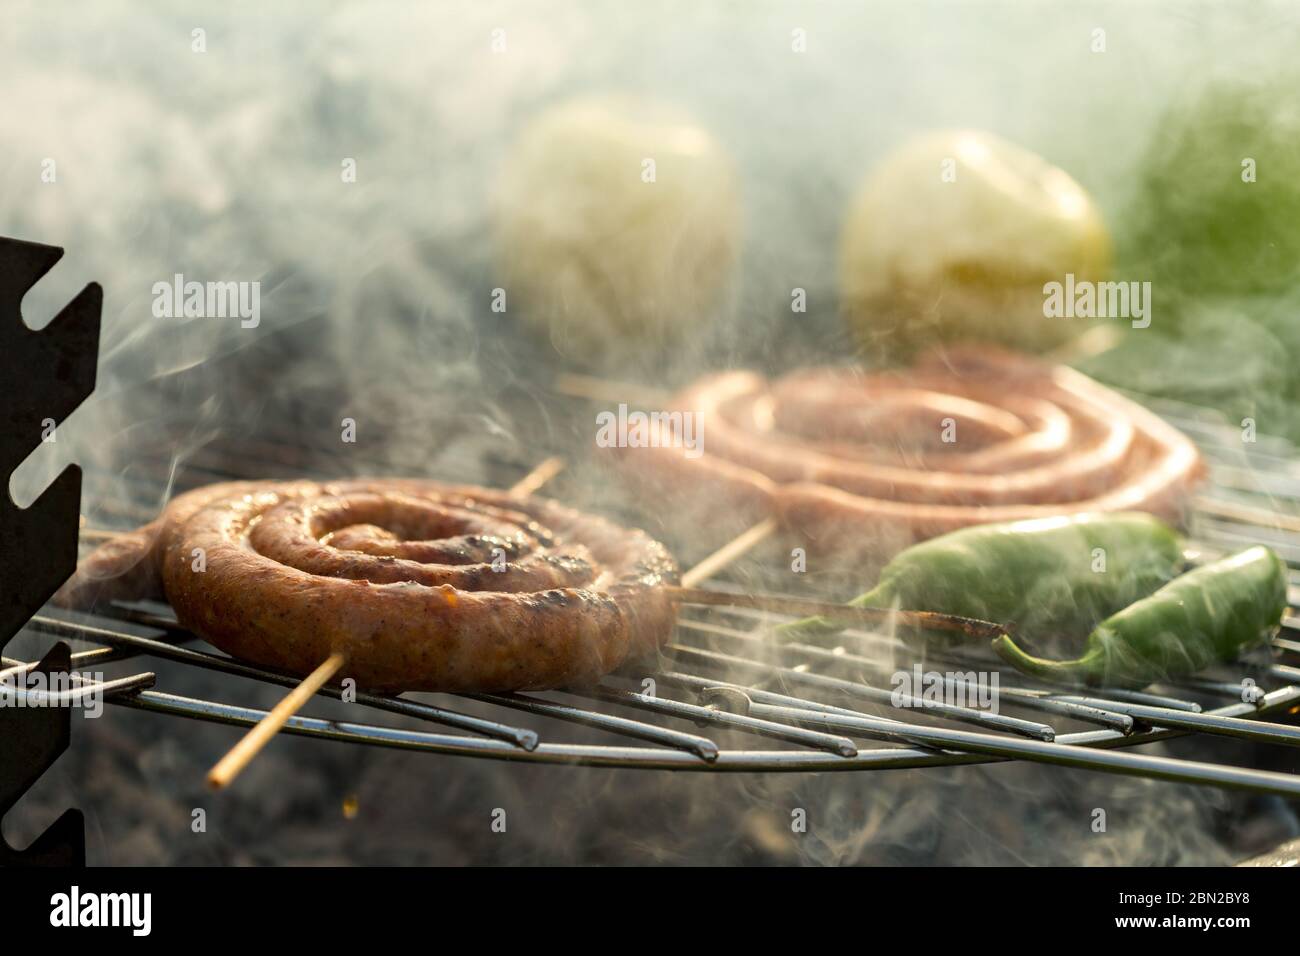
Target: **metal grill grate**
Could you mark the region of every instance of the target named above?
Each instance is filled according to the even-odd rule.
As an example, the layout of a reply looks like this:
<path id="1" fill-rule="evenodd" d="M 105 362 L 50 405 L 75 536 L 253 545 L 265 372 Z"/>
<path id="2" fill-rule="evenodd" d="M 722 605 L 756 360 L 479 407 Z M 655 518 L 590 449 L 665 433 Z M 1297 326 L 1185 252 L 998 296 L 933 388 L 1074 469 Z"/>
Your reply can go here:
<path id="1" fill-rule="evenodd" d="M 1300 654 L 1300 620 L 1288 619 L 1272 649 L 1241 665 L 1245 670 L 1162 685 L 1157 693 L 1107 689 L 1081 697 L 1078 689 L 1040 685 L 1010 671 L 1000 670 L 999 712 L 946 704 L 918 707 L 893 699 L 888 673 L 911 664 L 906 647 L 888 634 L 849 629 L 838 648 L 771 644 L 761 635 L 781 617 L 741 608 L 686 608 L 648 696 L 636 677 L 614 675 L 592 689 L 564 693 L 466 695 L 491 717 L 417 699 L 358 693 L 355 705 L 367 716 L 355 722 L 300 716 L 289 719 L 284 732 L 303 736 L 450 755 L 585 766 L 704 771 L 851 771 L 930 767 L 1021 760 L 1293 796 L 1300 795 L 1300 776 L 1151 755 L 1137 750 L 1140 745 L 1192 734 L 1227 736 L 1262 744 L 1300 746 L 1300 727 L 1266 719 L 1300 712 L 1300 668 L 1283 662 Z M 1291 605 L 1300 605 L 1295 568 L 1300 564 L 1300 462 L 1288 444 L 1264 437 L 1252 446 L 1242 443 L 1239 432 L 1199 409 L 1164 404 L 1156 408 L 1200 443 L 1211 465 L 1211 483 L 1196 504 L 1193 545 L 1207 556 L 1248 543 L 1271 543 L 1291 566 Z M 107 617 L 45 611 L 30 622 L 30 630 L 95 645 L 72 656 L 74 669 L 145 655 L 242 679 L 293 687 L 300 679 L 185 645 L 192 638 L 164 610 L 115 605 Z M 100 685 L 106 699 L 114 704 L 179 717 L 250 727 L 266 715 L 263 710 L 147 689 L 153 675 L 141 674 Z M 547 718 L 595 729 L 601 742 L 543 739 L 528 718 Z M 961 671 L 1000 669 L 995 658 L 954 651 L 925 660 Z M 267 447 L 267 475 L 298 467 L 280 445 Z M 439 730 L 412 730 L 370 722 L 386 714 L 427 722 Z M 186 465 L 204 480 L 230 479 L 200 455 Z M 154 629 L 154 637 L 127 633 L 122 623 Z M 714 589 L 736 588 L 725 580 L 712 580 Z M 124 521 L 150 517 L 123 511 Z M 340 691 L 327 687 L 321 693 L 338 699 Z M 6 657 L 5 667 L 30 666 Z"/>

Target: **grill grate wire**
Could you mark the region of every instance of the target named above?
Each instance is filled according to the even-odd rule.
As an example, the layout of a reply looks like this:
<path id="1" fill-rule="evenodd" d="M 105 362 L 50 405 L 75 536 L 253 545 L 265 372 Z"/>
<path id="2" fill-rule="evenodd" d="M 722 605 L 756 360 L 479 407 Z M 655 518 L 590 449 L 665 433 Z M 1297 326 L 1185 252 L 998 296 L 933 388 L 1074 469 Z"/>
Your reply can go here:
<path id="1" fill-rule="evenodd" d="M 700 771 L 825 772 L 937 767 L 1019 760 L 1300 797 L 1300 775 L 1151 755 L 1137 747 L 1192 734 L 1225 736 L 1261 744 L 1300 746 L 1300 727 L 1265 719 L 1300 712 L 1300 668 L 1282 662 L 1283 656 L 1300 657 L 1300 619 L 1288 618 L 1266 658 L 1245 663 L 1256 694 L 1243 682 L 1199 677 L 1162 685 L 1161 692 L 1051 687 L 1002 669 L 997 661 L 954 651 L 927 656 L 926 665 L 950 665 L 958 672 L 999 670 L 999 711 L 896 699 L 886 677 L 907 648 L 891 635 L 850 628 L 837 648 L 792 645 L 775 647 L 761 635 L 784 618 L 762 610 L 686 607 L 649 695 L 628 686 L 634 679 L 616 674 L 590 689 L 569 692 L 462 695 L 502 716 L 489 718 L 410 698 L 357 692 L 354 705 L 368 716 L 356 722 L 295 715 L 282 731 L 307 737 L 444 754 L 552 764 Z M 1290 444 L 1265 436 L 1248 448 L 1237 430 L 1201 408 L 1147 401 L 1198 442 L 1211 468 L 1210 487 L 1195 500 L 1191 546 L 1207 556 L 1259 541 L 1275 546 L 1290 568 L 1292 607 L 1300 607 L 1300 462 Z M 142 656 L 272 685 L 292 687 L 301 679 L 186 646 L 193 637 L 163 610 L 119 605 L 95 616 L 50 609 L 32 619 L 29 630 L 96 645 L 73 655 L 74 670 Z M 266 715 L 263 710 L 146 688 L 153 675 L 141 674 L 103 684 L 104 699 L 121 706 L 177 717 L 250 727 Z M 615 742 L 546 741 L 523 717 L 545 718 L 595 729 Z M 214 454 L 201 450 L 186 461 L 187 474 L 201 482 L 231 480 Z M 286 445 L 266 443 L 268 475 L 296 468 Z M 449 731 L 403 729 L 367 722 L 384 713 L 417 720 Z M 705 731 L 772 742 L 782 749 L 754 749 L 721 743 Z M 150 519 L 147 507 L 105 508 L 124 523 Z M 1090 728 L 1060 734 L 1052 720 L 1079 723 Z M 156 636 L 128 633 L 122 623 L 149 628 Z M 739 589 L 724 579 L 712 579 L 709 587 Z M 32 665 L 5 657 L 6 669 Z M 321 695 L 341 699 L 338 688 L 325 687 Z"/>

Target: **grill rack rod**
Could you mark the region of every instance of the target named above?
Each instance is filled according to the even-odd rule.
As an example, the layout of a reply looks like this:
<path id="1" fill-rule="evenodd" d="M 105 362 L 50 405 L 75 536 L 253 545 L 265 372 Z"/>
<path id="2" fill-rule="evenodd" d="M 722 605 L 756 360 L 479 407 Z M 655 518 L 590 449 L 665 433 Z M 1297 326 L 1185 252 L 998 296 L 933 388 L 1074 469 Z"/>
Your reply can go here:
<path id="1" fill-rule="evenodd" d="M 801 729 L 788 724 L 760 719 L 748 714 L 733 713 L 713 706 L 702 706 L 598 685 L 592 690 L 576 692 L 577 696 L 638 708 L 666 715 L 754 733 L 831 752 L 843 757 L 855 757 L 859 750 L 848 737 Z"/>
<path id="2" fill-rule="evenodd" d="M 768 646 L 755 634 L 691 618 L 680 622 L 687 629 L 725 638 L 760 649 L 766 648 L 782 656 L 801 656 L 837 667 L 852 665 L 877 675 L 886 676 L 897 671 L 884 662 L 850 653 L 841 646 L 829 648 L 790 642 Z M 999 681 L 998 695 L 1025 709 L 1042 711 L 1127 732 L 1132 729 L 1133 720 L 1118 712 L 1103 709 L 1095 705 L 1083 705 L 1048 696 L 1043 692 L 1003 686 Z M 947 688 L 967 690 L 969 683 L 944 674 L 943 682 Z M 1041 724 L 1030 722 L 1027 728 L 1003 728 L 1035 737 Z M 953 719 L 965 719 L 964 708 L 955 708 Z"/>
<path id="3" fill-rule="evenodd" d="M 295 686 L 298 677 L 252 666 L 224 657 L 138 636 L 118 633 L 101 627 L 40 615 L 33 619 L 33 629 L 61 636 L 110 642 L 110 647 L 155 656 L 283 686 Z M 461 696 L 550 718 L 564 720 L 691 751 L 708 760 L 716 759 L 718 748 L 714 742 L 703 737 L 516 694 L 480 695 Z M 853 756 L 857 749 L 847 739 L 758 720 L 735 719 L 692 704 L 673 702 L 666 710 L 662 701 L 612 691 L 607 699 L 630 706 L 638 706 L 706 723 L 713 723 Z M 395 697 L 357 692 L 357 701 L 383 710 L 477 732 L 514 743 L 526 750 L 536 749 L 538 738 L 535 732 Z M 324 687 L 319 693 L 341 700 L 343 694 L 336 688 Z"/>
<path id="4" fill-rule="evenodd" d="M 31 623 L 35 631 L 83 640 L 97 640 L 109 643 L 109 647 L 157 657 L 282 686 L 296 686 L 300 678 L 206 652 L 180 647 L 159 640 L 116 632 L 103 627 L 38 614 Z M 587 725 L 612 733 L 644 739 L 663 745 L 687 750 L 709 761 L 716 758 L 719 747 L 708 738 L 517 694 L 461 696 L 541 716 Z M 525 750 L 534 750 L 539 742 L 536 732 L 393 696 L 357 692 L 357 702 L 386 711 L 472 731 L 519 745 Z M 674 715 L 706 723 L 714 723 L 840 752 L 857 750 L 844 738 L 787 727 L 775 727 L 764 721 L 734 721 L 719 717 L 708 709 L 677 701 Z M 325 687 L 319 693 L 340 700 L 343 695 L 337 688 Z M 640 704 L 626 699 L 620 702 L 629 705 Z"/>
<path id="5" fill-rule="evenodd" d="M 481 694 L 461 695 L 479 701 L 517 709 L 535 716 L 552 718 L 589 726 L 595 729 L 642 739 L 687 751 L 709 763 L 719 758 L 720 749 L 714 741 L 700 735 L 678 731 L 613 715 L 515 693 L 511 694 Z"/>
<path id="6" fill-rule="evenodd" d="M 424 751 L 517 761 L 597 767 L 738 772 L 802 771 L 812 772 L 915 768 L 1000 762 L 1022 757 L 1069 767 L 1294 797 L 1300 796 L 1300 776 L 1136 754 L 1111 752 L 1107 747 L 1124 738 L 1107 730 L 1075 735 L 1050 743 L 957 731 L 981 752 L 888 747 L 861 751 L 851 758 L 819 751 L 721 751 L 712 763 L 684 751 L 655 748 L 542 742 L 531 753 L 494 739 L 440 735 L 295 715 L 286 723 L 282 733 Z M 114 698 L 113 703 L 138 709 L 240 726 L 252 726 L 265 716 L 265 711 L 145 690 L 138 694 Z M 1264 713 L 1300 705 L 1300 688 L 1289 687 L 1268 695 Z M 1127 739 L 1138 744 L 1185 735 L 1186 731 L 1162 730 Z M 797 716 L 818 717 L 824 714 L 815 709 L 795 711 Z M 1230 715 L 1247 705 L 1239 705 L 1214 712 Z M 1014 756 L 987 752 L 993 747 L 1014 752 Z M 1054 748 L 1050 755 L 1034 748 Z M 1103 734 L 1103 739 L 1081 739 Z"/>
<path id="7" fill-rule="evenodd" d="M 1063 695 L 1052 699 L 1108 711 L 1114 714 L 1143 718 L 1144 723 L 1164 727 L 1180 727 L 1205 733 L 1241 738 L 1260 743 L 1300 746 L 1300 728 L 1278 724 L 1123 703 L 1095 698 L 1085 698 Z M 701 649 L 669 645 L 679 656 L 730 671 L 740 668 L 758 672 L 785 682 L 805 685 L 855 698 L 877 701 L 882 691 L 866 684 L 832 676 Z M 920 702 L 913 706 L 930 716 L 946 716 L 958 720 L 933 703 Z M 1054 736 L 1021 735 L 1050 742 Z"/>
<path id="8" fill-rule="evenodd" d="M 1066 715 L 1083 721 L 1109 724 L 1113 721 L 1100 719 L 1101 715 L 1129 718 L 1129 730 L 1135 717 L 1151 725 L 1178 727 L 1213 734 L 1244 738 L 1260 743 L 1300 746 L 1300 727 L 1289 725 L 1221 717 L 1211 718 L 1201 713 L 1191 713 L 1170 708 L 1115 701 L 1086 695 L 1076 689 L 1075 693 L 1046 695 L 1040 691 L 999 687 L 999 697 L 1010 697 L 1009 702 L 1024 707 L 1055 703 L 1067 708 Z M 882 665 L 872 659 L 805 645 L 791 644 L 777 646 L 777 651 L 811 658 L 828 664 L 880 670 Z M 763 664 L 770 672 L 788 680 L 801 680 L 825 687 L 838 687 L 847 693 L 871 699 L 884 692 L 859 682 L 828 683 L 843 680 L 819 674 L 807 675 L 792 668 Z M 706 625 L 708 633 L 752 644 L 760 640 L 751 635 L 714 625 Z M 740 660 L 730 655 L 720 655 L 732 664 Z M 928 702 L 921 702 L 920 706 L 929 711 L 933 706 Z M 683 621 L 687 628 L 697 626 L 694 621 Z M 1085 714 L 1068 709 L 1072 707 L 1083 708 Z M 935 708 L 934 713 L 945 713 Z"/>
<path id="9" fill-rule="evenodd" d="M 853 757 L 841 756 L 829 748 L 812 752 L 797 750 L 762 751 L 721 749 L 713 762 L 687 750 L 664 747 L 614 746 L 562 743 L 538 743 L 533 751 L 498 737 L 477 738 L 396 730 L 382 727 L 300 717 L 288 732 L 445 753 L 463 753 L 509 760 L 606 766 L 729 771 L 886 769 L 996 762 L 1010 758 L 980 753 L 959 753 L 932 747 L 889 747 L 860 751 Z M 252 724 L 263 715 L 260 711 L 146 690 L 132 697 L 117 697 L 113 702 L 128 706 L 225 723 Z M 1126 736 L 1117 727 L 1061 735 L 1054 744 L 1065 748 L 1061 761 L 1067 763 L 1080 755 L 1089 764 L 1081 749 L 1113 749 L 1188 735 L 1191 730 L 1167 727 L 1151 728 L 1140 724 Z M 1198 782 L 1291 794 L 1296 778 L 1281 774 L 1263 775 L 1280 779 L 1261 782 L 1258 772 L 1210 765 L 1208 774 L 1201 774 L 1197 765 L 1174 760 L 1176 778 L 1157 771 L 1154 776 Z M 1217 542 L 1228 548 L 1268 527 L 1260 522 L 1273 513 L 1241 510 L 1223 521 L 1209 521 L 1199 536 L 1208 544 Z M 1300 711 L 1300 687 L 1283 687 L 1252 703 L 1235 702 L 1207 713 L 1207 717 L 1245 718 L 1258 717 L 1284 710 Z M 838 713 L 841 717 L 874 721 L 889 720 L 815 701 L 781 695 L 759 688 L 748 688 L 752 700 L 812 715 Z M 1141 692 L 1106 690 L 1108 704 L 1125 701 L 1153 706 L 1160 705 L 1184 713 L 1197 713 L 1201 709 L 1195 702 Z M 1300 479 L 1286 475 L 1274 487 L 1284 497 L 1300 502 Z M 1266 670 L 1267 676 L 1288 682 L 1300 682 L 1300 669 L 1277 665 Z M 177 624 L 162 619 L 146 620 L 136 613 L 137 623 L 156 625 L 175 638 L 189 637 Z M 1266 469 L 1293 465 L 1283 446 L 1278 446 L 1279 454 L 1259 463 Z M 1190 686 L 1186 689 L 1212 695 L 1236 696 L 1237 687 Z M 1241 488 L 1246 494 L 1261 494 L 1261 489 L 1244 481 L 1222 483 L 1225 489 Z M 1146 774 L 1140 763 L 1125 762 L 1123 767 L 1109 768 L 1110 772 Z M 1003 743 L 1037 743 L 980 733 L 972 736 Z M 299 678 L 272 674 L 271 683 L 295 683 Z M 379 697 L 380 701 L 425 707 L 413 701 Z M 1222 454 L 1208 454 L 1217 469 L 1234 467 L 1221 464 Z M 1238 449 L 1232 449 L 1234 462 L 1251 460 Z M 214 480 L 236 477 L 208 468 Z M 684 709 L 673 716 L 691 720 L 692 711 Z M 1051 700 L 1050 691 L 1026 691 Z M 1237 470 L 1237 478 L 1252 476 L 1247 468 Z M 1234 778 L 1226 783 L 1213 777 L 1226 773 Z M 151 518 L 153 514 L 139 508 L 136 517 Z M 787 728 L 797 730 L 794 724 L 809 718 L 792 719 Z M 784 697 L 783 701 L 760 699 L 765 696 Z M 670 674 L 660 674 L 657 679 L 671 681 Z M 625 700 L 613 706 L 637 706 Z M 118 647 L 121 657 L 133 654 Z M 696 706 L 673 701 L 685 709 Z M 1295 548 L 1296 562 L 1300 560 L 1300 548 Z M 894 720 L 905 729 L 913 725 Z M 876 635 L 877 640 L 890 640 L 886 635 Z M 711 713 L 719 708 L 697 708 Z M 164 647 L 176 646 L 158 641 Z"/>
<path id="10" fill-rule="evenodd" d="M 49 691 L 31 688 L 2 688 L 0 694 L 8 703 L 8 698 L 21 699 L 26 702 L 16 706 L 72 706 L 93 695 L 101 695 L 105 700 L 151 688 L 156 682 L 156 674 L 148 672 L 102 681 L 95 680 L 69 671 L 68 678 L 73 687 L 62 691 Z M 4 673 L 11 674 L 28 671 L 32 665 L 14 661 L 19 666 Z M 4 656 L 3 660 L 7 665 L 12 659 Z"/>
<path id="11" fill-rule="evenodd" d="M 844 722 L 834 728 L 847 736 L 881 730 L 887 739 L 921 744 L 924 749 L 901 753 L 893 748 L 857 752 L 856 756 L 796 751 L 720 751 L 711 759 L 697 751 L 656 748 L 610 748 L 598 745 L 539 743 L 532 752 L 497 738 L 450 737 L 349 722 L 295 716 L 285 729 L 298 734 L 440 752 L 503 757 L 502 747 L 513 751 L 513 759 L 623 767 L 715 767 L 726 770 L 791 770 L 856 769 L 929 765 L 916 759 L 945 760 L 955 757 L 1001 760 L 1018 758 L 1081 768 L 1294 796 L 1300 795 L 1300 776 L 1126 753 L 1098 755 L 1093 750 L 1184 735 L 1186 731 L 1166 727 L 1128 736 L 1108 730 L 1066 735 L 1054 743 L 921 726 L 838 708 L 830 714 L 821 703 L 789 697 L 800 706 L 751 715 L 760 719 L 784 715 L 791 726 L 826 725 L 825 716 L 843 717 Z M 134 696 L 114 698 L 114 703 L 219 722 L 251 726 L 266 712 L 146 690 Z M 229 663 L 238 673 L 279 683 L 292 678 L 201 652 L 93 627 L 88 633 L 130 645 L 143 653 L 178 651 L 189 662 L 225 671 Z M 1287 706 L 1300 706 L 1300 688 L 1288 687 L 1267 696 L 1260 708 L 1242 703 L 1205 716 L 1258 716 Z M 55 620 L 52 625 L 76 633 L 80 627 Z M 51 626 L 43 619 L 37 626 Z"/>
<path id="12" fill-rule="evenodd" d="M 1254 790 L 1281 795 L 1300 796 L 1300 775 L 1283 774 L 1180 759 L 1110 750 L 1089 750 L 1087 760 L 1079 760 L 1078 747 L 1061 743 L 1009 737 L 998 737 L 961 730 L 935 729 L 878 718 L 852 717 L 819 711 L 755 703 L 750 710 L 757 715 L 868 736 L 995 756 L 1030 759 L 1038 762 L 1107 772 L 1136 773 L 1158 779 L 1188 783 L 1207 783 L 1230 788 Z"/>
<path id="13" fill-rule="evenodd" d="M 665 648 L 672 658 L 692 660 L 712 666 L 759 671 L 771 676 L 882 705 L 924 711 L 932 715 L 1003 731 L 1038 740 L 1050 741 L 1055 738 L 1055 729 L 1047 724 L 989 713 L 973 708 L 936 702 L 926 702 L 912 695 L 903 695 L 905 703 L 894 703 L 893 692 L 858 681 L 776 665 L 750 658 L 670 642 Z"/>
<path id="14" fill-rule="evenodd" d="M 1198 712 L 1202 709 L 1198 703 L 1147 691 L 1138 691 L 1121 688 L 1105 688 L 1111 699 L 1157 707 Z M 884 652 L 911 654 L 910 648 L 897 637 L 887 633 L 847 627 L 835 636 L 866 646 L 875 646 Z M 1191 678 L 1170 682 L 1167 686 L 1235 700 L 1241 699 L 1242 685 Z M 999 661 L 979 658 L 955 649 L 927 652 L 928 661 L 953 665 L 967 670 L 1000 665 Z M 777 623 L 772 617 L 743 607 L 711 607 L 715 612 L 765 625 Z M 719 591 L 741 590 L 731 583 L 715 580 L 710 582 L 711 590 Z M 1283 630 L 1300 633 L 1300 618 L 1296 618 L 1294 625 L 1284 622 Z M 1061 688 L 1078 689 L 1076 684 L 1050 684 Z M 1275 641 L 1274 645 L 1284 650 L 1286 641 Z M 691 619 L 692 624 L 703 624 L 708 622 Z M 768 592 L 773 598 L 785 595 Z M 1017 693 L 1029 693 L 1017 687 Z M 1008 688 L 1000 687 L 1004 693 Z"/>
<path id="15" fill-rule="evenodd" d="M 999 683 L 999 698 L 1008 698 L 1014 705 L 1023 709 L 1036 710 L 1106 727 L 1127 733 L 1133 729 L 1134 719 L 1114 709 L 1105 709 L 1092 704 L 1080 704 L 1039 691 L 1003 686 Z M 829 649 L 794 643 L 784 645 L 782 649 L 789 653 L 805 652 L 811 657 L 835 664 L 851 664 L 876 673 L 884 674 L 888 669 L 883 662 L 846 652 L 840 647 Z M 681 622 L 688 627 L 721 636 L 750 636 L 720 626 L 692 620 Z M 945 688 L 966 690 L 970 683 L 942 674 Z"/>
<path id="16" fill-rule="evenodd" d="M 143 654 L 286 687 L 293 687 L 302 682 L 300 677 L 246 664 L 231 658 L 179 646 L 154 639 L 113 631 L 107 628 L 38 614 L 29 625 L 36 631 L 87 641 L 99 641 L 120 652 L 129 652 L 131 656 Z M 530 750 L 538 746 L 538 735 L 534 731 L 480 718 L 454 711 L 396 697 L 356 691 L 356 701 L 370 707 L 482 734 Z M 317 694 L 341 700 L 343 696 L 341 689 L 325 686 Z"/>
<path id="17" fill-rule="evenodd" d="M 123 633 L 75 620 L 39 615 L 31 621 L 34 629 L 59 636 L 108 642 L 109 648 L 78 652 L 73 661 L 109 653 L 116 659 L 142 653 L 283 686 L 294 686 L 298 680 L 296 676 L 239 662 L 230 658 L 150 638 Z M 1120 729 L 1131 728 L 1132 720 L 1123 716 L 1128 713 L 1158 714 L 1176 720 L 1179 713 L 1199 713 L 1199 704 L 1172 698 L 1144 695 L 1158 704 L 1136 703 L 1136 711 L 1128 702 L 1090 697 L 1087 704 L 1077 703 L 1078 687 L 1065 694 L 1011 687 L 999 687 L 999 694 L 1009 696 L 1013 705 L 1029 709 L 1049 709 L 1068 717 Z M 516 742 L 527 750 L 537 742 L 534 732 L 395 697 L 360 692 L 357 698 L 360 702 L 403 715 L 440 722 Z M 868 658 L 811 647 L 806 649 L 829 663 L 878 668 L 882 665 Z M 683 626 L 756 643 L 754 635 L 685 618 Z M 131 611 L 122 619 L 134 623 L 145 620 L 170 627 L 173 633 L 193 636 L 162 616 Z M 524 709 L 529 700 L 511 701 L 504 695 L 490 702 Z M 1274 725 L 1259 728 L 1258 741 L 1270 743 Z M 581 714 L 557 713 L 545 715 L 589 723 Z M 1240 737 L 1242 729 L 1224 721 L 1224 733 Z M 1300 730 L 1283 725 L 1285 742 L 1291 742 Z M 321 693 L 339 700 L 343 695 L 335 688 L 324 688 Z M 978 667 L 987 663 L 963 658 L 959 666 Z M 844 632 L 870 639 L 885 637 L 864 632 Z M 993 724 L 995 728 L 1019 730 L 1019 724 Z M 1227 685 L 1232 688 L 1229 698 L 1238 698 L 1237 685 Z M 873 688 L 875 699 L 883 703 L 882 692 Z M 1032 732 L 1043 724 L 1024 722 Z M 766 667 L 768 662 L 754 660 L 752 667 Z M 966 716 L 962 708 L 955 708 L 957 720 Z M 935 708 L 934 714 L 947 715 L 947 708 Z M 689 651 L 711 653 L 705 648 L 684 648 Z M 1247 737 L 1253 728 L 1244 728 Z M 734 609 L 738 614 L 749 609 Z"/>

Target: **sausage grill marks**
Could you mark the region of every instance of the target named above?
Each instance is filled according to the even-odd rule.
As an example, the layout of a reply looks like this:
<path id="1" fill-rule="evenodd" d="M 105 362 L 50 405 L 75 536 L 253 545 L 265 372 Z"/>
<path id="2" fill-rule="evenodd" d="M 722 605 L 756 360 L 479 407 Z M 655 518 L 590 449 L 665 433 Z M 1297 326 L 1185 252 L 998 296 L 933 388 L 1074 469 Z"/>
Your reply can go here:
<path id="1" fill-rule="evenodd" d="M 703 430 L 703 455 L 688 457 L 667 422 L 652 422 L 636 448 L 620 452 L 629 472 L 667 495 L 711 496 L 716 505 L 776 516 L 789 529 L 818 544 L 895 551 L 912 542 L 971 525 L 1086 512 L 1139 510 L 1179 521 L 1187 494 L 1204 470 L 1193 443 L 1151 413 L 1076 371 L 994 351 L 973 349 L 936 355 L 909 371 L 867 374 L 851 369 L 802 369 L 774 382 L 746 370 L 709 375 L 677 396 L 669 408 L 699 414 Z"/>
<path id="2" fill-rule="evenodd" d="M 676 611 L 663 586 L 677 581 L 677 568 L 666 549 L 647 535 L 542 499 L 514 497 L 504 492 L 418 480 L 387 479 L 334 482 L 235 482 L 201 488 L 173 499 L 157 521 L 107 542 L 88 557 L 54 600 L 64 606 L 82 608 L 116 598 L 166 597 L 183 625 L 235 657 L 291 672 L 307 673 L 333 652 L 342 651 L 349 661 L 343 673 L 368 690 L 478 692 L 538 689 L 591 683 L 633 656 L 652 652 L 669 638 Z"/>

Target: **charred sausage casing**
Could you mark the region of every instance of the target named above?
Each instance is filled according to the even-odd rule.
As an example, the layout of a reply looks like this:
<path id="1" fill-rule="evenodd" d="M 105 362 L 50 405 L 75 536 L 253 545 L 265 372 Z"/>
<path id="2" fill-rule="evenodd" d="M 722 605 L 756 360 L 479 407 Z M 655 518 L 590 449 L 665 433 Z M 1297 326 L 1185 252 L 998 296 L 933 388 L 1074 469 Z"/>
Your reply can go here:
<path id="1" fill-rule="evenodd" d="M 416 480 L 392 479 L 336 482 L 239 482 L 201 488 L 177 497 L 151 525 L 108 542 L 87 558 L 54 600 L 64 606 L 84 608 L 115 598 L 166 597 L 182 624 L 237 658 L 296 673 L 307 673 L 334 651 L 348 658 L 343 674 L 369 690 L 479 692 L 550 688 L 591 683 L 634 656 L 652 652 L 668 639 L 676 613 L 662 586 L 677 581 L 677 568 L 665 548 L 647 535 L 542 499 L 521 499 L 499 491 Z"/>

